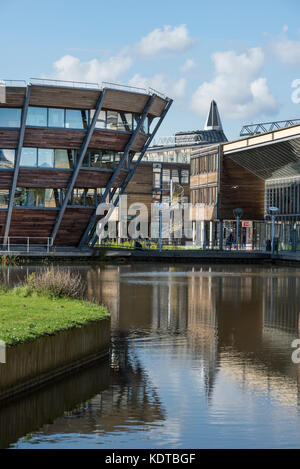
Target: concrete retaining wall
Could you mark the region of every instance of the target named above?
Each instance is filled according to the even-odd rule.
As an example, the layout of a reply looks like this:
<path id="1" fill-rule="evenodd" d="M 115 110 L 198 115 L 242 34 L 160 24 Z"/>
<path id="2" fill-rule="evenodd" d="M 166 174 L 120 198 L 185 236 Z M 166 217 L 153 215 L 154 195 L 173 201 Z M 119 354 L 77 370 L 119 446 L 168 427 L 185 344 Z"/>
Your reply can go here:
<path id="1" fill-rule="evenodd" d="M 108 355 L 110 339 L 110 318 L 92 322 L 80 327 L 69 329 L 50 336 L 45 336 L 33 341 L 6 348 L 6 363 L 0 363 L 0 400 L 6 399 L 28 390 L 38 387 L 54 378 L 71 371 L 95 360 Z"/>

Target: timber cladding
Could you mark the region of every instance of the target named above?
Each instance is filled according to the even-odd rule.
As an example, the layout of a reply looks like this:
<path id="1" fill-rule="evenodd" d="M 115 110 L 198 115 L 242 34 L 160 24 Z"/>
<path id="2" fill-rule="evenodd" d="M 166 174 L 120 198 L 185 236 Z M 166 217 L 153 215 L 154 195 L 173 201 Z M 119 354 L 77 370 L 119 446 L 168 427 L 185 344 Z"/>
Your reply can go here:
<path id="1" fill-rule="evenodd" d="M 222 219 L 234 219 L 233 209 L 242 207 L 243 211 L 242 219 L 258 220 L 264 219 L 264 180 L 249 172 L 245 169 L 234 162 L 226 156 L 221 159 L 220 176 L 220 210 L 219 217 Z"/>

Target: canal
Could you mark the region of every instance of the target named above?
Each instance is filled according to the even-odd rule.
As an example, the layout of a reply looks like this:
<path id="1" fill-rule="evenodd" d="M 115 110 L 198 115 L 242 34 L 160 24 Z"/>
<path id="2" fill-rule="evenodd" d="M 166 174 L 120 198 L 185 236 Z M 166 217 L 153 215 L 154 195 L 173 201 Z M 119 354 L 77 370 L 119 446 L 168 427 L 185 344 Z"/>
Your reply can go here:
<path id="1" fill-rule="evenodd" d="M 300 365 L 293 363 L 291 342 L 300 336 L 300 271 L 294 268 L 235 265 L 167 265 L 146 263 L 133 265 L 80 266 L 71 268 L 79 271 L 86 286 L 88 297 L 108 306 L 111 313 L 112 333 L 110 359 L 100 362 L 0 407 L 0 447 L 21 448 L 252 448 L 300 448 Z M 0 272 L 2 282 L 9 285 L 16 284 L 37 267 L 8 267 Z"/>

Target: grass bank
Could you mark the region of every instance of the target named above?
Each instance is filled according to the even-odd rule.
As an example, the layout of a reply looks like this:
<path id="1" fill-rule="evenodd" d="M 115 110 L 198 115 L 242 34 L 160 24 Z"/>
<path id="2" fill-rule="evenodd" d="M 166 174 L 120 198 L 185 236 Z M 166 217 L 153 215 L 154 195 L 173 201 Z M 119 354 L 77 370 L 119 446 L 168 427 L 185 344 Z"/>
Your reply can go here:
<path id="1" fill-rule="evenodd" d="M 0 339 L 4 341 L 7 345 L 12 345 L 32 340 L 44 335 L 53 334 L 61 330 L 83 325 L 91 321 L 99 320 L 109 316 L 108 312 L 106 308 L 90 302 L 68 298 L 55 298 L 39 296 L 23 296 L 12 291 L 0 293 Z"/>
<path id="2" fill-rule="evenodd" d="M 45 335 L 51 335 L 59 331 L 81 326 L 93 321 L 99 320 L 109 317 L 108 311 L 105 307 L 82 299 L 83 295 L 83 288 L 80 276 L 67 269 L 59 269 L 49 268 L 37 274 L 32 274 L 24 284 L 13 289 L 0 290 L 0 339 L 8 345 L 13 345 L 30 341 Z"/>

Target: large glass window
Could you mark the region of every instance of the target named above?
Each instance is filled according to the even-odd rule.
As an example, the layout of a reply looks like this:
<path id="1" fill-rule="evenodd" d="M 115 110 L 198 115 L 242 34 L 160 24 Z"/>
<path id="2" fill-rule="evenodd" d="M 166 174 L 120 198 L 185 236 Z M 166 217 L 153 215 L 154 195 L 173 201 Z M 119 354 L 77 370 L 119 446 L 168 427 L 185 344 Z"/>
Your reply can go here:
<path id="1" fill-rule="evenodd" d="M 107 111 L 107 117 L 106 128 L 109 129 L 113 130 L 117 130 L 118 126 L 118 113 L 115 111 Z"/>
<path id="2" fill-rule="evenodd" d="M 54 164 L 54 150 L 50 149 L 43 149 L 39 148 L 38 151 L 38 166 L 44 168 L 53 168 Z"/>
<path id="3" fill-rule="evenodd" d="M 63 128 L 64 126 L 64 109 L 50 108 L 48 110 L 48 126 L 51 127 Z"/>
<path id="4" fill-rule="evenodd" d="M 47 108 L 39 107 L 33 107 L 29 106 L 28 110 L 27 117 L 26 125 L 31 126 L 47 127 Z"/>
<path id="5" fill-rule="evenodd" d="M 74 167 L 75 159 L 75 155 L 76 151 L 75 150 L 65 149 L 56 149 L 55 152 L 55 166 L 56 168 L 69 169 L 73 169 Z"/>
<path id="6" fill-rule="evenodd" d="M 130 113 L 121 112 L 119 113 L 118 114 L 118 130 L 131 132 L 132 130 L 132 114 Z"/>
<path id="7" fill-rule="evenodd" d="M 96 123 L 96 128 L 106 128 L 106 111 L 101 110 L 99 114 Z M 92 121 L 93 115 L 94 117 L 95 110 L 91 110 L 90 113 L 90 118 Z"/>
<path id="8" fill-rule="evenodd" d="M 12 168 L 14 167 L 15 151 L 16 150 L 6 149 L 0 149 L 0 168 Z"/>
<path id="9" fill-rule="evenodd" d="M 29 207 L 39 207 L 56 208 L 60 206 L 61 194 L 61 189 L 37 188 L 17 188 L 16 191 L 14 201 L 14 206 Z"/>
<path id="10" fill-rule="evenodd" d="M 0 127 L 20 127 L 21 117 L 21 109 L 11 108 L 0 108 Z"/>
<path id="11" fill-rule="evenodd" d="M 37 148 L 30 148 L 24 147 L 26 148 L 22 148 L 21 159 L 20 165 L 22 166 L 29 167 L 36 167 L 37 165 Z"/>
<path id="12" fill-rule="evenodd" d="M 114 163 L 114 153 L 109 151 L 103 151 L 102 156 L 102 167 L 105 168 L 109 169 L 113 169 Z"/>
<path id="13" fill-rule="evenodd" d="M 81 129 L 87 129 L 88 125 L 88 112 L 85 110 L 74 110 L 66 109 L 66 119 L 65 124 L 66 128 Z"/>
<path id="14" fill-rule="evenodd" d="M 1 189 L 0 192 L 0 209 L 6 209 L 8 208 L 9 196 L 9 190 L 7 189 Z"/>
<path id="15" fill-rule="evenodd" d="M 95 168 L 100 168 L 101 166 L 101 159 L 102 153 L 101 151 L 91 150 L 90 151 L 90 166 Z"/>

